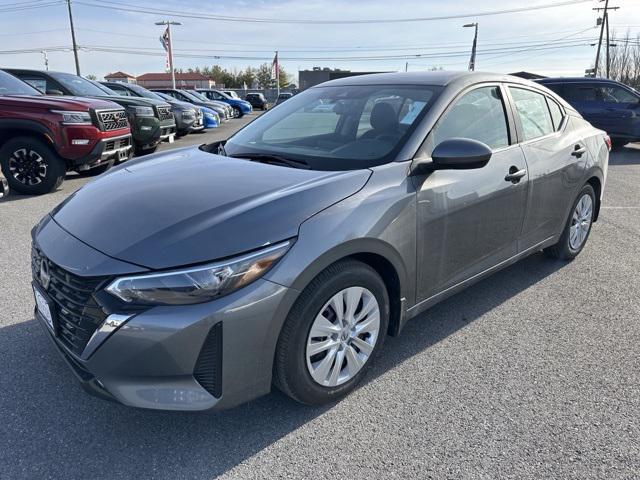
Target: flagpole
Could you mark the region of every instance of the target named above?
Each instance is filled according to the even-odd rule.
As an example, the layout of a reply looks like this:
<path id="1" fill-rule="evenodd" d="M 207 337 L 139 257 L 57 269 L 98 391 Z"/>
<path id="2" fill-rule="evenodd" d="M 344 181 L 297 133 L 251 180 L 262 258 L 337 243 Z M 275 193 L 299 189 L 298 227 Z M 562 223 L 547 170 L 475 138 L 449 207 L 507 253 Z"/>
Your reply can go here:
<path id="1" fill-rule="evenodd" d="M 172 88 L 175 89 L 176 87 L 175 77 L 175 73 L 173 65 L 173 55 L 172 44 L 171 25 L 183 25 L 179 22 L 177 22 L 168 20 L 163 22 L 155 22 L 156 25 L 167 25 L 167 46 L 165 47 L 167 51 L 169 59 L 169 66 L 171 73 L 172 84 Z"/>

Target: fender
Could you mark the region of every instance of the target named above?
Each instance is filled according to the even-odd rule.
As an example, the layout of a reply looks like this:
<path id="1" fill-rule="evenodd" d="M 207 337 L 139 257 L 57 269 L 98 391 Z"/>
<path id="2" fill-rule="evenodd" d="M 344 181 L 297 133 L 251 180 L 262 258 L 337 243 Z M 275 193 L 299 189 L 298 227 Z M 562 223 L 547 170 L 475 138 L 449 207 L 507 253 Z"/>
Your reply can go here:
<path id="1" fill-rule="evenodd" d="M 0 119 L 0 136 L 4 130 L 12 130 L 16 129 L 21 130 L 25 130 L 38 133 L 44 136 L 51 145 L 55 145 L 55 136 L 51 130 L 38 121 L 26 119 L 12 119 Z"/>

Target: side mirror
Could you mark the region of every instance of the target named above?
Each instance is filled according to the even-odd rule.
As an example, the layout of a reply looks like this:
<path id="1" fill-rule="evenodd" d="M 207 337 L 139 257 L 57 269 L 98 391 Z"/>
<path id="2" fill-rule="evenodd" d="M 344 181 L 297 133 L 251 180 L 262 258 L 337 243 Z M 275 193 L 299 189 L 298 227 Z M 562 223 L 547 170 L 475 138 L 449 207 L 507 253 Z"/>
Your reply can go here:
<path id="1" fill-rule="evenodd" d="M 437 145 L 433 151 L 431 157 L 431 161 L 420 161 L 412 168 L 412 175 L 424 174 L 434 170 L 453 169 L 475 169 L 484 167 L 488 162 L 492 156 L 492 152 L 489 146 L 479 141 L 466 138 L 453 138 L 444 141 Z"/>
<path id="2" fill-rule="evenodd" d="M 62 91 L 55 89 L 50 89 L 45 91 L 47 95 L 60 96 L 64 96 L 64 94 Z"/>

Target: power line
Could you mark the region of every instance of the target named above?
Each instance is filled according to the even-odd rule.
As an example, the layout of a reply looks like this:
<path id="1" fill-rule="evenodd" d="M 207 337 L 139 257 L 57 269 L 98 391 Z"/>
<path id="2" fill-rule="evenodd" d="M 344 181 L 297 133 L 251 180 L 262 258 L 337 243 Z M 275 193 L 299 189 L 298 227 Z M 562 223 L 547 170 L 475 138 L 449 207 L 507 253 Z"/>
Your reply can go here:
<path id="1" fill-rule="evenodd" d="M 516 13 L 554 8 L 592 2 L 592 0 L 567 0 L 534 6 L 467 13 L 427 17 L 419 17 L 388 19 L 331 20 L 313 19 L 293 19 L 271 18 L 239 17 L 214 14 L 207 14 L 200 12 L 173 11 L 140 7 L 136 5 L 105 0 L 95 0 L 92 4 L 88 1 L 79 1 L 75 3 L 90 7 L 167 16 L 232 22 L 249 23 L 290 24 L 312 24 L 316 25 L 337 24 L 378 24 L 409 23 L 488 16 Z"/>

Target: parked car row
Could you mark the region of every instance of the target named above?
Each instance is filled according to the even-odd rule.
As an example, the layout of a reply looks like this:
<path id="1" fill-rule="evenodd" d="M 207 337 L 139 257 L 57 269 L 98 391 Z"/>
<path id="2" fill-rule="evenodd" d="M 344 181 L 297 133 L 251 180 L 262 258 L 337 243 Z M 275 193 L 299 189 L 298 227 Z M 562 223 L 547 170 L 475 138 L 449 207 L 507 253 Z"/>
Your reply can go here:
<path id="1" fill-rule="evenodd" d="M 22 194 L 43 194 L 55 189 L 62 183 L 68 171 L 75 171 L 82 175 L 90 176 L 102 174 L 113 165 L 127 160 L 133 156 L 154 153 L 161 141 L 172 142 L 178 137 L 209 128 L 216 128 L 222 123 L 252 112 L 251 103 L 228 97 L 213 89 L 201 92 L 175 89 L 148 90 L 138 85 L 93 81 L 68 73 L 21 69 L 0 69 L 0 166 L 4 177 L 0 174 L 0 198 L 10 189 Z"/>

